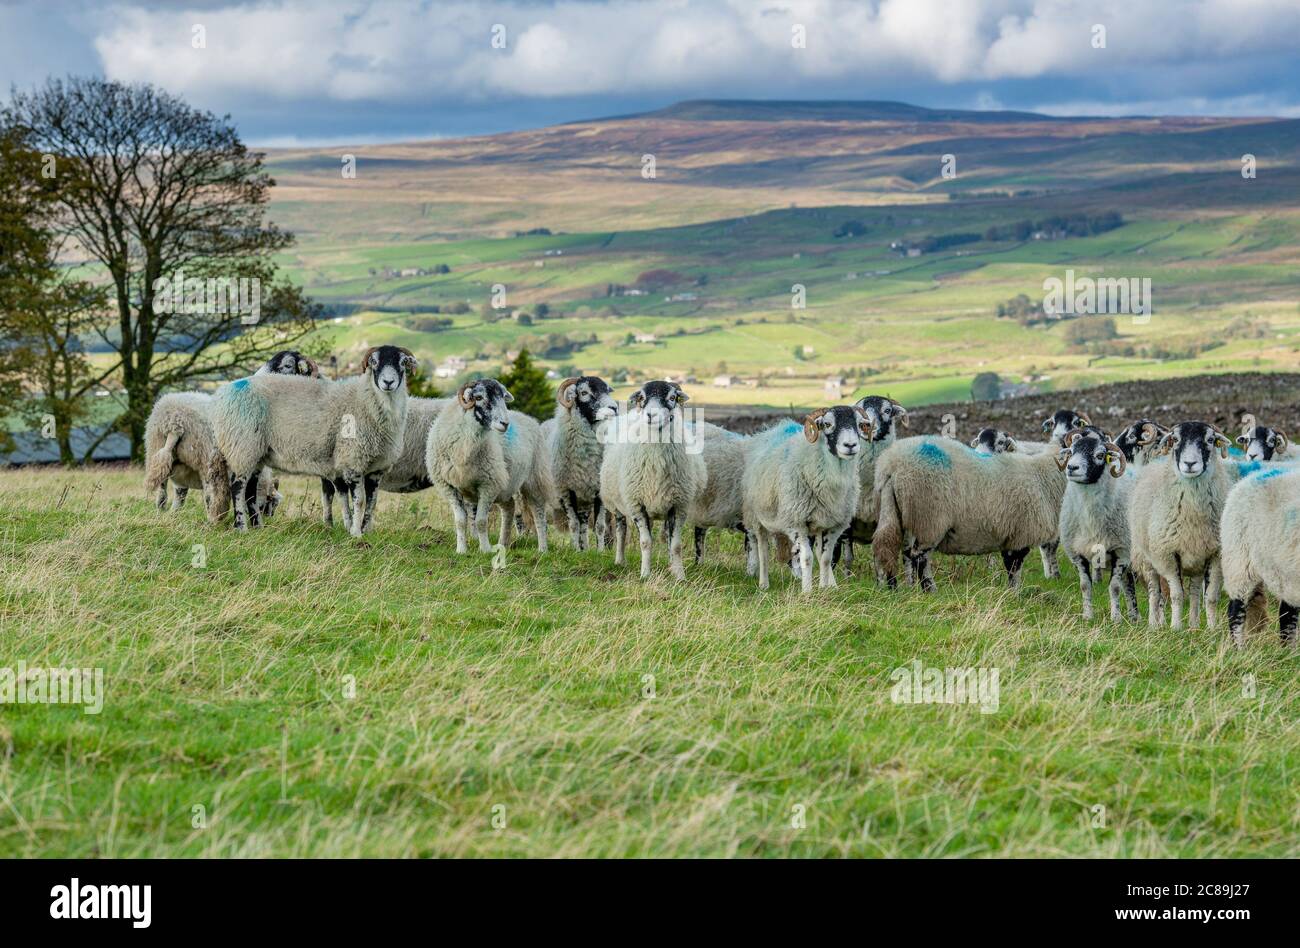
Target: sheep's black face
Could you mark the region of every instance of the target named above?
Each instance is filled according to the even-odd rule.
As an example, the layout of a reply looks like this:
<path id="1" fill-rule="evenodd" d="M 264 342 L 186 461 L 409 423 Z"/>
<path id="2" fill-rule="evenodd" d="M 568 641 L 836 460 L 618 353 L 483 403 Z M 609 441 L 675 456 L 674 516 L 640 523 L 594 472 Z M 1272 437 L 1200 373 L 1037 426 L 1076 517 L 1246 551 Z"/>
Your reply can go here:
<path id="1" fill-rule="evenodd" d="M 282 350 L 271 357 L 263 367 L 266 372 L 271 374 L 296 375 L 319 377 L 319 371 L 315 363 L 300 352 L 295 350 Z"/>
<path id="2" fill-rule="evenodd" d="M 866 396 L 855 404 L 865 412 L 874 425 L 873 442 L 880 442 L 893 439 L 896 435 L 895 422 L 901 422 L 907 415 L 906 408 L 886 397 L 878 396 Z"/>
<path id="3" fill-rule="evenodd" d="M 1172 451 L 1175 468 L 1180 476 L 1188 478 L 1198 477 L 1208 468 L 1216 449 L 1226 453 L 1229 442 L 1225 436 L 1211 425 L 1203 422 L 1192 421 L 1176 424 L 1161 441 L 1162 451 Z"/>
<path id="4" fill-rule="evenodd" d="M 819 436 L 832 456 L 842 460 L 851 460 L 859 454 L 863 434 L 860 426 L 868 423 L 854 407 L 846 406 L 837 406 L 827 410 L 814 420 Z"/>
<path id="5" fill-rule="evenodd" d="M 1167 433 L 1167 429 L 1147 419 L 1140 419 L 1122 430 L 1115 439 L 1115 444 L 1120 448 L 1128 462 L 1133 462 L 1137 456 L 1138 452 L 1157 442 Z"/>
<path id="6" fill-rule="evenodd" d="M 603 379 L 593 376 L 583 376 L 572 388 L 574 405 L 589 425 L 594 425 L 614 418 L 618 412 L 618 405 L 612 394 L 611 388 Z"/>
<path id="7" fill-rule="evenodd" d="M 628 407 L 630 413 L 635 412 L 639 413 L 645 424 L 652 428 L 665 429 L 673 423 L 680 406 L 690 399 L 675 383 L 657 380 L 646 383 L 629 398 Z"/>
<path id="8" fill-rule="evenodd" d="M 1087 432 L 1075 438 L 1068 448 L 1062 449 L 1068 454 L 1065 469 L 1066 476 L 1069 480 L 1079 484 L 1090 485 L 1097 483 L 1106 472 L 1109 458 L 1105 439 L 1089 428 Z"/>
<path id="9" fill-rule="evenodd" d="M 366 355 L 366 370 L 370 373 L 373 383 L 380 391 L 387 392 L 397 391 L 403 383 L 408 373 L 414 370 L 417 364 L 415 357 L 407 350 L 400 347 L 386 345 L 373 348 Z"/>
<path id="10" fill-rule="evenodd" d="M 473 411 L 474 418 L 482 427 L 505 433 L 510 424 L 508 404 L 514 400 L 513 396 L 499 381 L 492 379 L 482 379 L 465 385 L 458 394 L 462 407 Z"/>
<path id="11" fill-rule="evenodd" d="M 1072 410 L 1066 409 L 1059 409 L 1042 423 L 1042 429 L 1044 433 L 1050 433 L 1050 440 L 1059 443 L 1069 431 L 1089 425 L 1088 418 Z"/>
<path id="12" fill-rule="evenodd" d="M 1275 454 L 1280 454 L 1285 452 L 1287 445 L 1287 440 L 1284 433 L 1262 425 L 1258 425 L 1237 437 L 1236 441 L 1243 449 L 1249 460 L 1269 461 L 1273 459 Z"/>
<path id="13" fill-rule="evenodd" d="M 992 454 L 1012 452 L 1016 451 L 1016 442 L 1006 432 L 990 427 L 986 427 L 981 429 L 977 435 L 971 442 L 971 447 L 981 454 Z"/>

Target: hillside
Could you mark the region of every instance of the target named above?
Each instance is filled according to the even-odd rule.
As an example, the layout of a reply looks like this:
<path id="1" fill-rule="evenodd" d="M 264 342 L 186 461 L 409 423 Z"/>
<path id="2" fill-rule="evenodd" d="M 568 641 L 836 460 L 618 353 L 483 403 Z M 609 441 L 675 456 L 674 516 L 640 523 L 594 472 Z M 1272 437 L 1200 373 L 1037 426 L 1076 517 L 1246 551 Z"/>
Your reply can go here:
<path id="1" fill-rule="evenodd" d="M 850 390 L 882 386 L 911 404 L 964 399 L 977 372 L 996 371 L 1007 383 L 1051 390 L 1139 378 L 1300 368 L 1300 204 L 1300 120 L 1154 117 L 1062 119 L 1033 115 L 932 110 L 895 103 L 804 103 L 692 101 L 655 112 L 485 137 L 322 151 L 276 151 L 269 161 L 279 181 L 271 215 L 301 239 L 281 260 L 336 317 L 320 341 L 345 362 L 369 344 L 398 341 L 432 364 L 457 355 L 475 372 L 496 373 L 512 351 L 527 345 L 553 370 L 598 372 L 626 384 L 648 376 L 684 377 L 712 402 L 782 406 L 816 403 L 828 376 L 846 375 Z M 1147 321 L 1120 317 L 1108 342 L 1084 341 L 1066 323 L 1026 325 L 993 314 L 1018 294 L 1041 303 L 1045 278 L 1081 277 L 1150 280 L 1155 315 Z M 1073 235 L 1043 222 L 1071 218 L 1119 220 L 1121 226 Z M 340 176 L 342 153 L 356 156 L 356 179 Z M 1256 156 L 1257 178 L 1241 177 L 1241 155 Z M 941 175 L 944 154 L 955 156 L 956 178 Z M 506 294 L 500 310 L 487 306 L 496 285 Z M 646 155 L 654 155 L 654 178 L 641 176 Z M 737 385 L 714 388 L 713 378 L 735 375 Z M 913 258 L 894 248 L 928 247 Z"/>

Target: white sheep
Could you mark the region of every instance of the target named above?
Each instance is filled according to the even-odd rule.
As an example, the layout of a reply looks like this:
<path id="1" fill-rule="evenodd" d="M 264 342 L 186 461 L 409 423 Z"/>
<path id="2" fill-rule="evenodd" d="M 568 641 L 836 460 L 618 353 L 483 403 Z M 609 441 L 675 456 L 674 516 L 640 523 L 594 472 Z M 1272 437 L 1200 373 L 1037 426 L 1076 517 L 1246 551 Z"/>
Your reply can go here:
<path id="1" fill-rule="evenodd" d="M 675 383 L 655 380 L 646 383 L 628 399 L 628 416 L 612 426 L 601 466 L 601 502 L 615 513 L 615 564 L 624 564 L 628 521 L 635 523 L 639 534 L 642 580 L 650 577 L 653 521 L 662 519 L 670 556 L 670 570 L 676 579 L 685 580 L 680 530 L 698 493 L 707 486 L 707 470 L 702 455 L 696 448 L 698 441 L 688 446 L 684 410 L 688 395 Z"/>
<path id="2" fill-rule="evenodd" d="M 1054 454 L 1027 455 L 1018 452 L 984 455 L 953 439 L 927 436 L 897 440 L 878 460 L 875 482 L 880 520 L 873 539 L 877 567 L 889 586 L 895 586 L 899 553 L 907 556 L 908 574 L 928 592 L 934 588 L 930 559 L 932 551 L 963 555 L 1000 552 L 1011 588 L 1018 588 L 1023 561 L 1030 548 L 1056 542 L 1060 509 L 1065 484 Z"/>
<path id="3" fill-rule="evenodd" d="M 756 562 L 750 536 L 743 527 L 743 499 L 742 484 L 750 439 L 718 428 L 725 433 L 719 436 L 715 433 L 702 431 L 701 449 L 706 471 L 706 483 L 692 500 L 686 518 L 694 527 L 694 560 L 698 564 L 703 557 L 707 528 L 734 529 L 744 533 L 750 568 L 756 567 Z"/>
<path id="4" fill-rule="evenodd" d="M 401 453 L 380 480 L 378 488 L 381 492 L 410 493 L 421 491 L 432 486 L 432 481 L 428 477 L 425 458 L 428 433 L 438 413 L 451 402 L 451 398 L 427 398 L 408 395 L 406 420 Z M 340 489 L 329 479 L 321 478 L 322 520 L 327 527 L 333 524 L 332 500 Z M 341 494 L 345 512 L 345 520 L 350 523 L 351 514 L 347 492 Z"/>
<path id="5" fill-rule="evenodd" d="M 1123 594 L 1130 619 L 1138 619 L 1134 581 L 1129 550 L 1130 538 L 1128 510 L 1135 474 L 1126 471 L 1127 463 L 1122 449 L 1095 426 L 1067 432 L 1060 458 L 1067 480 L 1058 523 L 1059 537 L 1068 559 L 1075 563 L 1079 574 L 1083 619 L 1093 618 L 1093 583 L 1108 566 L 1111 571 L 1109 590 L 1111 620 L 1119 621 L 1121 617 L 1120 599 Z"/>
<path id="6" fill-rule="evenodd" d="M 156 492 L 156 504 L 161 511 L 168 503 L 168 480 L 176 487 L 172 510 L 179 510 L 184 504 L 190 489 L 202 488 L 207 517 L 215 523 L 231 505 L 228 468 L 217 447 L 210 419 L 212 396 L 204 392 L 163 394 L 156 402 L 147 421 L 145 487 Z M 258 375 L 276 374 L 320 376 L 315 362 L 296 350 L 283 350 L 274 355 L 253 374 Z M 282 499 L 277 480 L 269 467 L 263 467 L 254 483 L 255 499 L 251 514 L 259 520 L 270 518 Z"/>
<path id="7" fill-rule="evenodd" d="M 855 543 L 870 543 L 877 521 L 877 512 L 874 506 L 874 476 L 876 460 L 897 438 L 899 425 L 906 428 L 911 427 L 907 409 L 895 400 L 886 396 L 871 395 L 859 399 L 854 405 L 868 417 L 873 435 L 861 443 L 858 470 L 860 487 L 858 508 L 848 530 L 842 535 L 839 550 L 846 568 L 853 564 Z"/>
<path id="8" fill-rule="evenodd" d="M 1248 461 L 1265 461 L 1282 460 L 1289 446 L 1289 441 L 1285 432 L 1262 425 L 1253 425 L 1236 438 L 1236 443 L 1242 447 Z"/>
<path id="9" fill-rule="evenodd" d="M 1171 627 L 1182 629 L 1184 596 L 1183 577 L 1191 578 L 1190 626 L 1195 627 L 1199 619 L 1199 597 L 1205 592 L 1207 626 L 1215 626 L 1218 596 L 1222 585 L 1219 525 L 1224 503 L 1236 476 L 1229 465 L 1215 461 L 1216 450 L 1225 461 L 1230 441 L 1220 430 L 1204 422 L 1188 421 L 1174 425 L 1159 443 L 1160 457 L 1140 470 L 1129 507 L 1130 549 L 1134 569 L 1147 580 L 1149 600 L 1149 624 L 1154 627 L 1162 621 L 1161 592 L 1166 586 L 1172 607 Z"/>
<path id="10" fill-rule="evenodd" d="M 600 470 L 605 448 L 601 435 L 604 425 L 617 416 L 618 406 L 607 383 L 597 376 L 583 376 L 563 379 L 557 390 L 555 416 L 542 424 L 542 437 L 557 498 L 565 516 L 574 549 L 587 550 L 589 522 L 595 519 L 598 549 L 604 549 L 606 539 L 605 522 L 600 497 Z"/>
<path id="11" fill-rule="evenodd" d="M 554 502 L 554 492 L 541 440 L 541 426 L 530 417 L 507 407 L 515 398 L 496 379 L 482 379 L 463 383 L 454 399 L 440 411 L 427 435 L 425 460 L 428 477 L 449 502 L 455 520 L 457 553 L 468 552 L 467 533 L 471 514 L 481 553 L 493 550 L 488 535 L 488 521 L 493 506 L 502 506 L 500 544 L 509 547 L 515 526 L 516 496 L 531 507 L 540 552 L 548 551 L 547 511 Z"/>
<path id="12" fill-rule="evenodd" d="M 407 408 L 406 375 L 418 364 L 408 349 L 381 345 L 364 353 L 362 375 L 334 382 L 312 377 L 256 376 L 227 384 L 218 393 L 212 418 L 218 445 L 230 469 L 236 529 L 247 529 L 248 513 L 244 492 L 246 483 L 263 464 L 282 471 L 330 479 L 343 490 L 345 523 L 353 536 L 358 537 L 371 525 L 378 482 L 402 453 Z"/>
<path id="13" fill-rule="evenodd" d="M 1128 466 L 1135 471 L 1149 464 L 1157 455 L 1159 443 L 1169 430 L 1156 422 L 1145 419 L 1139 419 L 1126 427 L 1115 436 L 1114 442 L 1123 452 Z"/>
<path id="14" fill-rule="evenodd" d="M 1282 645 L 1296 645 L 1297 616 L 1300 611 L 1300 550 L 1296 543 L 1296 533 L 1300 519 L 1300 467 L 1280 466 L 1262 470 L 1244 478 L 1230 489 L 1224 506 L 1221 521 L 1221 561 L 1224 585 L 1228 598 L 1228 626 L 1234 644 L 1241 648 L 1247 628 L 1253 630 L 1262 624 L 1265 590 L 1279 599 L 1279 628 Z"/>
<path id="15" fill-rule="evenodd" d="M 836 543 L 857 511 L 860 491 L 857 466 L 863 438 L 873 434 L 871 421 L 861 408 L 846 405 L 816 410 L 805 418 L 802 428 L 790 421 L 753 436 L 746 461 L 743 485 L 743 521 L 754 536 L 760 589 L 769 588 L 769 537 L 785 534 L 798 554 L 800 586 L 805 593 L 812 591 L 813 556 L 817 558 L 820 587 L 836 587 L 833 559 Z"/>

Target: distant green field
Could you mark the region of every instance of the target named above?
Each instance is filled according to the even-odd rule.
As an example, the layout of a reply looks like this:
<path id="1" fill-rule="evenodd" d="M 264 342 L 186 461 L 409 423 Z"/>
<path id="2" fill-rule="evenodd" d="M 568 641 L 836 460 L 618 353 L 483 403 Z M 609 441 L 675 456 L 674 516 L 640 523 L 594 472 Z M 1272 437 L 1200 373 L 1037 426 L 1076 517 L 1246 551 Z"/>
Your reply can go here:
<path id="1" fill-rule="evenodd" d="M 473 371 L 496 373 L 509 352 L 525 346 L 541 354 L 549 334 L 579 339 L 574 350 L 543 356 L 543 364 L 634 378 L 671 374 L 695 377 L 707 401 L 780 405 L 817 403 L 825 377 L 845 373 L 867 385 L 887 381 L 893 396 L 916 404 L 965 398 L 976 373 L 991 371 L 1010 382 L 1031 382 L 1041 389 L 1242 368 L 1295 369 L 1300 363 L 1300 272 L 1293 249 L 1300 241 L 1300 215 L 1295 208 L 1238 214 L 1161 216 L 1147 208 L 1115 230 L 1094 236 L 1020 242 L 983 240 L 915 258 L 890 251 L 890 242 L 969 231 L 1062 211 L 1060 199 L 783 210 L 738 219 L 652 230 L 434 242 L 339 245 L 307 239 L 281 260 L 321 301 L 354 309 L 323 327 L 321 340 L 340 353 L 387 341 L 407 346 L 431 363 L 453 354 L 467 358 Z M 1118 333 L 1137 347 L 1157 342 L 1172 352 L 1216 343 L 1189 358 L 1099 355 L 1067 344 L 1065 325 L 1029 327 L 993 318 L 996 305 L 1021 293 L 1041 301 L 1044 278 L 1063 278 L 1068 268 L 1078 277 L 1150 278 L 1155 311 L 1148 322 L 1117 316 Z M 457 303 L 473 308 L 442 332 L 418 332 L 407 323 L 409 313 Z M 640 273 L 671 270 L 675 282 L 639 296 L 610 296 L 610 285 L 635 286 Z M 760 379 L 759 386 L 712 390 L 706 382 L 721 372 Z M 484 321 L 484 308 L 497 284 L 506 289 L 499 321 Z M 445 275 L 386 276 L 383 270 L 449 265 Z M 836 240 L 831 233 L 845 220 L 862 221 L 866 235 Z M 1221 333 L 1238 316 L 1259 324 L 1238 339 Z M 546 302 L 550 317 L 523 326 L 509 314 L 534 311 Z M 654 333 L 654 344 L 626 344 L 628 333 Z M 803 287 L 805 308 L 793 306 L 796 287 Z M 794 357 L 797 345 L 812 350 L 804 360 Z"/>

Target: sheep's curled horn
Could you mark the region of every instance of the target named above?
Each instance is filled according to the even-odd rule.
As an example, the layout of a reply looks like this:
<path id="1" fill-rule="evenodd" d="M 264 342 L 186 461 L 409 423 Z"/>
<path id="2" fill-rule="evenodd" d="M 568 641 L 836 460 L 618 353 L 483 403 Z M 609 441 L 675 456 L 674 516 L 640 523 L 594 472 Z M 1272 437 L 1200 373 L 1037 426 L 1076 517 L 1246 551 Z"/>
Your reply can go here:
<path id="1" fill-rule="evenodd" d="M 903 427 L 911 429 L 907 409 L 897 401 L 891 398 L 890 400 L 900 418 Z"/>
<path id="2" fill-rule="evenodd" d="M 870 438 L 874 436 L 875 424 L 868 413 L 860 407 L 855 406 L 854 411 L 859 417 L 858 425 L 860 433 L 864 436 Z"/>
<path id="3" fill-rule="evenodd" d="M 814 411 L 805 417 L 804 424 L 804 433 L 805 437 L 809 443 L 816 443 L 820 435 L 820 431 L 817 423 L 823 415 L 827 413 L 828 409 L 823 408 Z"/>
<path id="4" fill-rule="evenodd" d="M 1127 466 L 1127 461 L 1123 452 L 1114 441 L 1105 441 L 1105 448 L 1110 463 L 1108 468 L 1112 477 L 1117 478 L 1123 474 Z M 1118 463 L 1118 468 L 1115 467 L 1116 463 Z"/>
<path id="5" fill-rule="evenodd" d="M 1140 430 L 1140 439 L 1138 445 L 1144 447 L 1155 443 L 1159 437 L 1159 430 L 1155 424 L 1148 422 L 1144 424 Z"/>
<path id="6" fill-rule="evenodd" d="M 303 355 L 299 360 L 301 362 L 305 362 L 309 369 L 307 375 L 312 378 L 320 378 L 320 370 L 318 364 L 313 360 Z"/>
<path id="7" fill-rule="evenodd" d="M 369 360 L 371 356 L 380 347 L 372 346 L 364 352 L 361 362 L 361 374 L 365 374 L 369 369 Z"/>
<path id="8" fill-rule="evenodd" d="M 560 384 L 557 390 L 557 403 L 566 408 L 571 408 L 575 402 L 577 396 L 573 393 L 573 389 L 580 380 L 578 377 L 571 377 L 563 380 Z"/>
<path id="9" fill-rule="evenodd" d="M 474 406 L 474 400 L 472 396 L 467 398 L 467 394 L 472 388 L 475 383 L 472 381 L 462 384 L 457 392 L 457 400 L 461 407 L 468 410 Z"/>
<path id="10" fill-rule="evenodd" d="M 1088 415 L 1084 412 L 1081 411 L 1076 413 L 1083 426 L 1091 426 L 1092 423 Z"/>
<path id="11" fill-rule="evenodd" d="M 1289 441 L 1284 431 L 1280 430 L 1275 430 L 1275 452 L 1279 454 L 1284 453 L 1289 445 Z"/>

